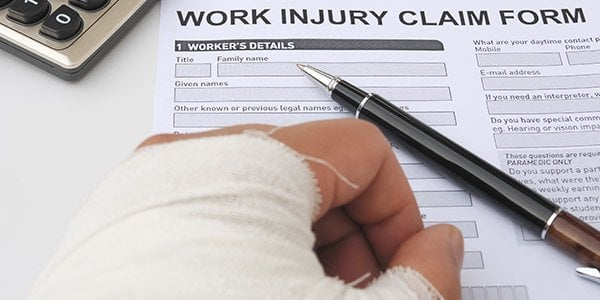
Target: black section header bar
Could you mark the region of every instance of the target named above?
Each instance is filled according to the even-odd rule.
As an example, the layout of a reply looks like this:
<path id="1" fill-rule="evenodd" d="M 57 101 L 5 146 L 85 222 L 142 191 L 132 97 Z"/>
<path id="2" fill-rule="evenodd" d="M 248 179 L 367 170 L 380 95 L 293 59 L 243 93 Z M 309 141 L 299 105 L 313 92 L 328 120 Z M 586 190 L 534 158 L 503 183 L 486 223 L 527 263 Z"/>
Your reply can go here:
<path id="1" fill-rule="evenodd" d="M 245 51 L 268 50 L 390 50 L 413 51 L 444 51 L 444 46 L 439 40 L 413 40 L 409 39 L 393 40 L 369 39 L 254 39 L 250 40 L 183 40 L 175 41 L 175 52 L 200 52 L 223 51 Z"/>

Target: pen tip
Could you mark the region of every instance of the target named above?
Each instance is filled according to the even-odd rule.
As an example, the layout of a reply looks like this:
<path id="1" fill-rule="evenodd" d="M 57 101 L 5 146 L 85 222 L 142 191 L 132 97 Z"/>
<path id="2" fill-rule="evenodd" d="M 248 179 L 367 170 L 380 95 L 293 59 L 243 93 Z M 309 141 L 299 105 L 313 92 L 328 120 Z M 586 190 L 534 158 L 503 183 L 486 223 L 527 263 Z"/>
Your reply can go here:
<path id="1" fill-rule="evenodd" d="M 600 283 L 600 270 L 597 269 L 592 267 L 579 267 L 581 268 L 576 268 L 576 271 L 578 275 L 582 277 L 593 281 L 597 283 Z"/>
<path id="2" fill-rule="evenodd" d="M 330 84 L 336 81 L 336 77 L 326 73 L 310 65 L 298 63 L 296 64 L 299 69 L 307 75 L 309 79 L 314 80 L 317 85 L 325 87 L 330 91 L 336 86 Z"/>

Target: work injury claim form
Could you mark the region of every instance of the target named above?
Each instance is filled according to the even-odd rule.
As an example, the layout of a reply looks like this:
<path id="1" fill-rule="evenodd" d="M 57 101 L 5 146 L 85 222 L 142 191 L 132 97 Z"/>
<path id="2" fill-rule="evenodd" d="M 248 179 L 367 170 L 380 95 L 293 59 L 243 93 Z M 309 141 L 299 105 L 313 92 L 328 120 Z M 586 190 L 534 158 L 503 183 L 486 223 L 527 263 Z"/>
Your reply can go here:
<path id="1" fill-rule="evenodd" d="M 310 64 L 329 73 L 338 75 L 369 91 L 377 93 L 490 162 L 596 228 L 600 228 L 600 30 L 600 4 L 593 0 L 581 1 L 422 1 L 404 2 L 379 0 L 365 1 L 210 1 L 170 0 L 161 2 L 161 26 L 154 131 L 158 133 L 187 133 L 246 123 L 286 125 L 315 120 L 353 117 L 306 78 L 296 67 L 297 63 Z M 463 299 L 598 299 L 600 286 L 575 274 L 576 261 L 547 244 L 489 201 L 478 197 L 427 166 L 399 147 L 394 148 L 414 191 L 426 226 L 438 223 L 449 223 L 458 227 L 464 235 L 466 252 L 462 272 Z"/>

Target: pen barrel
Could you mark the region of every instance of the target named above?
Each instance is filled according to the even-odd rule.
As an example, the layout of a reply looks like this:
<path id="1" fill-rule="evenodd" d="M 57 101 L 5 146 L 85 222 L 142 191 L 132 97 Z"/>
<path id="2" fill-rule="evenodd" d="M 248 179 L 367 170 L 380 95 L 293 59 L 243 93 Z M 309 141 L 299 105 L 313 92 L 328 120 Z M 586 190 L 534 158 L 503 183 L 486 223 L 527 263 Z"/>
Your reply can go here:
<path id="1" fill-rule="evenodd" d="M 553 203 L 487 162 L 462 147 L 381 97 L 377 95 L 371 95 L 342 80 L 332 92 L 332 98 L 351 111 L 359 109 L 357 116 L 378 125 L 391 141 L 409 149 L 418 156 L 441 168 L 450 179 L 461 182 L 471 187 L 470 191 L 489 197 L 508 208 L 528 222 L 541 236 L 547 222 L 560 207 Z M 368 97 L 368 101 L 363 100 Z"/>
<path id="2" fill-rule="evenodd" d="M 546 240 L 558 247 L 563 249 L 568 252 L 577 257 L 580 262 L 600 269 L 600 233 L 592 227 L 569 213 L 562 211 L 558 215 L 550 227 L 547 234 Z"/>

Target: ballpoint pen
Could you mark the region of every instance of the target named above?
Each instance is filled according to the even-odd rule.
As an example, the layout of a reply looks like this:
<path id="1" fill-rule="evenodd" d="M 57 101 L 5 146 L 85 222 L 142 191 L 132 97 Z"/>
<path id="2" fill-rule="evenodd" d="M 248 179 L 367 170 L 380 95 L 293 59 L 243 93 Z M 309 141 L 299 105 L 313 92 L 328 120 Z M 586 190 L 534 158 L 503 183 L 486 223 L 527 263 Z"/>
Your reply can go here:
<path id="1" fill-rule="evenodd" d="M 600 232 L 588 224 L 582 221 L 547 199 L 425 124 L 398 108 L 390 102 L 375 94 L 366 92 L 339 78 L 308 65 L 298 64 L 297 66 L 310 78 L 329 91 L 332 99 L 356 115 L 355 117 L 369 121 L 377 125 L 392 142 L 406 147 L 442 169 L 450 177 L 468 185 L 471 191 L 494 200 L 529 222 L 538 232 L 542 239 L 573 255 L 581 262 L 590 267 L 577 268 L 577 274 L 583 277 L 600 283 Z"/>

